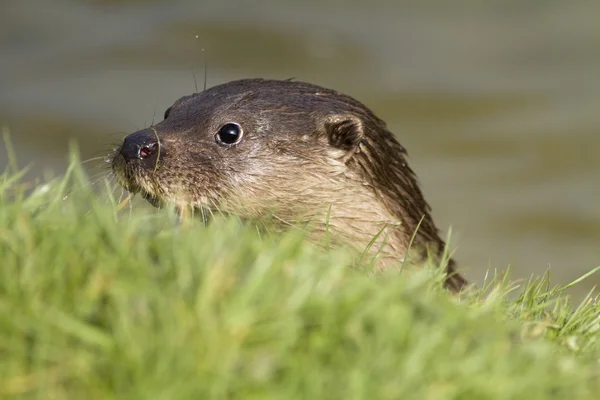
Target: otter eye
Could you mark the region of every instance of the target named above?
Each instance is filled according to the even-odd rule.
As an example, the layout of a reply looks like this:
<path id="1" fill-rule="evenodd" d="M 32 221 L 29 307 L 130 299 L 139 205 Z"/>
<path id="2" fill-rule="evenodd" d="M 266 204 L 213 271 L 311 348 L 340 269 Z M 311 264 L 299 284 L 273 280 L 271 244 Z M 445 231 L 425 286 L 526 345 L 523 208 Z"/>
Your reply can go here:
<path id="1" fill-rule="evenodd" d="M 167 119 L 169 115 L 172 108 L 173 107 L 169 107 L 164 113 L 164 119 Z"/>
<path id="2" fill-rule="evenodd" d="M 217 143 L 224 145 L 231 145 L 239 143 L 242 139 L 243 133 L 241 126 L 236 123 L 227 123 L 221 127 L 215 136 Z"/>

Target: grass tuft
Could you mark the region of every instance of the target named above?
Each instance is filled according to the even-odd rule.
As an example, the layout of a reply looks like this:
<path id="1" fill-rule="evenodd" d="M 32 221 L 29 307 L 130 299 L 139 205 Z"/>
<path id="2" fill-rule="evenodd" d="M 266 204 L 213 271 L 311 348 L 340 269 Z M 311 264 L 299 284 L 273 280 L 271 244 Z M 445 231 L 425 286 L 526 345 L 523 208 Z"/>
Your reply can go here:
<path id="1" fill-rule="evenodd" d="M 195 221 L 179 226 L 173 213 L 135 209 L 122 214 L 115 199 L 105 200 L 93 191 L 75 157 L 65 178 L 41 185 L 26 193 L 14 168 L 0 176 L 0 398 L 31 399 L 370 399 L 596 399 L 600 389 L 599 370 L 600 306 L 592 293 L 579 305 L 572 304 L 564 293 L 565 287 L 551 286 L 548 274 L 521 284 L 510 283 L 508 274 L 497 274 L 477 290 L 455 297 L 442 289 L 440 275 L 426 270 L 371 276 L 352 266 L 353 256 L 343 251 L 325 251 L 309 244 L 300 231 L 264 236 L 232 219 L 217 219 L 207 226 Z"/>

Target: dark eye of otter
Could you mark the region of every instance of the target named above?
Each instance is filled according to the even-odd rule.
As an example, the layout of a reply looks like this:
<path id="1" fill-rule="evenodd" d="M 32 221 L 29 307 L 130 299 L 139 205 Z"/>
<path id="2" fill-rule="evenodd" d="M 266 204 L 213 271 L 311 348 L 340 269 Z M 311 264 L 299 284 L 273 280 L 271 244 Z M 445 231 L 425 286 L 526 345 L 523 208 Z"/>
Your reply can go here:
<path id="1" fill-rule="evenodd" d="M 227 123 L 221 127 L 215 136 L 217 143 L 224 145 L 231 145 L 239 143 L 241 141 L 243 134 L 242 128 L 236 123 Z"/>
<path id="2" fill-rule="evenodd" d="M 167 119 L 170 113 L 172 107 L 169 107 L 164 113 L 164 119 Z"/>

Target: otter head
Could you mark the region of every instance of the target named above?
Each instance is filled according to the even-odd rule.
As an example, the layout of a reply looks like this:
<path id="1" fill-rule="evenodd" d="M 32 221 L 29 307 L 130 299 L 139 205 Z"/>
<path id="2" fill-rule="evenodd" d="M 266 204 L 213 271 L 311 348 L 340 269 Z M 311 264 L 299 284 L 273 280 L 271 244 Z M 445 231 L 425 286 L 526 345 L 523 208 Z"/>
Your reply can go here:
<path id="1" fill-rule="evenodd" d="M 262 218 L 270 214 L 283 224 L 311 223 L 315 232 L 328 230 L 334 238 L 365 248 L 383 230 L 388 230 L 376 247 L 386 257 L 396 260 L 404 256 L 412 238 L 415 245 L 440 251 L 443 245 L 413 173 L 406 162 L 404 149 L 387 129 L 385 123 L 359 102 L 338 92 L 302 82 L 253 79 L 230 82 L 177 100 L 165 113 L 163 121 L 126 137 L 112 157 L 112 168 L 120 183 L 131 192 L 139 193 L 154 205 L 172 204 L 181 209 L 198 209 L 205 215 L 215 212 L 233 214 L 247 219 Z"/>
<path id="2" fill-rule="evenodd" d="M 162 122 L 127 136 L 112 158 L 112 167 L 120 183 L 129 190 L 140 194 L 155 205 L 170 203 L 180 207 L 198 208 L 235 214 L 245 217 L 259 217 L 271 212 L 284 219 L 300 217 L 304 219 L 321 214 L 333 203 L 355 201 L 350 196 L 345 199 L 340 191 L 359 189 L 364 182 L 348 185 L 347 179 L 356 180 L 346 164 L 358 152 L 365 135 L 362 117 L 344 97 L 333 92 L 304 83 L 285 81 L 243 80 L 219 86 L 179 99 L 166 111 Z"/>

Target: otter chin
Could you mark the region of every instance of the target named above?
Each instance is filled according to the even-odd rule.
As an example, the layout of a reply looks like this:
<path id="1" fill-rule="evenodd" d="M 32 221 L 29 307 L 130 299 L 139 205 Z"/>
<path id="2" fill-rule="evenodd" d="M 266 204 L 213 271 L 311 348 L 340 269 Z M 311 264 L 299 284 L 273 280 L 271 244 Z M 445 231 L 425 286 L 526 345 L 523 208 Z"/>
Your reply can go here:
<path id="1" fill-rule="evenodd" d="M 245 79 L 227 83 L 181 98 L 166 110 L 163 121 L 127 136 L 111 157 L 112 169 L 120 184 L 132 193 L 138 193 L 156 207 L 171 204 L 180 209 L 198 209 L 205 215 L 215 212 L 231 214 L 250 220 L 271 216 L 283 226 L 309 225 L 313 236 L 322 240 L 325 230 L 335 242 L 349 244 L 361 250 L 368 249 L 378 256 L 377 267 L 383 270 L 408 259 L 411 265 L 421 263 L 429 256 L 440 260 L 445 247 L 413 171 L 407 163 L 407 152 L 388 129 L 385 123 L 363 104 L 347 95 L 308 83 L 286 80 Z M 468 283 L 455 269 L 454 261 L 450 259 L 446 267 L 446 286 L 453 291 L 460 291 Z"/>

